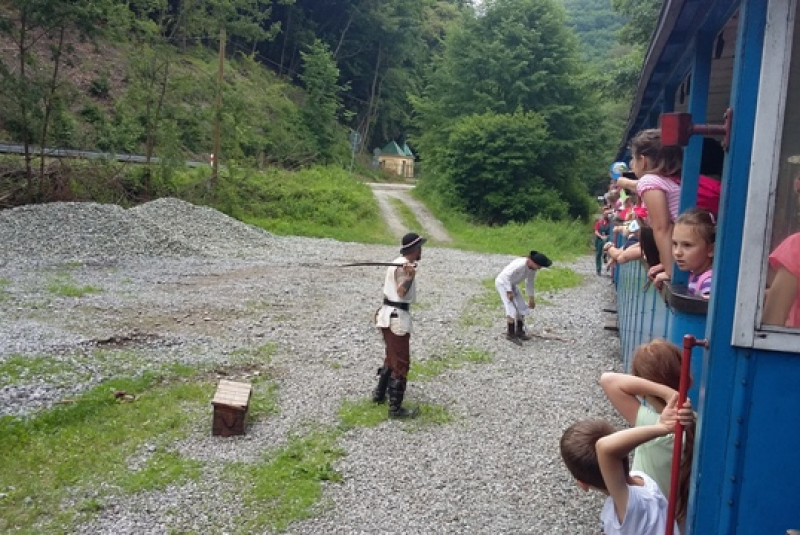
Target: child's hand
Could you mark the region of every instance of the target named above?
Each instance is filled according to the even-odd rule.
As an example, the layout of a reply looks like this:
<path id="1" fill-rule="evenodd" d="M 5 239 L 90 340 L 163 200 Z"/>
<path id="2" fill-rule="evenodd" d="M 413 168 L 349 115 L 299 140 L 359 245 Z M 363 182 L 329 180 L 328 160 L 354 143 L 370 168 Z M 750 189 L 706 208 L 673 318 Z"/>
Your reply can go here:
<path id="1" fill-rule="evenodd" d="M 662 288 L 664 282 L 672 280 L 671 278 L 666 272 L 662 271 L 655 276 L 653 283 L 659 290 Z"/>
<path id="2" fill-rule="evenodd" d="M 657 274 L 664 272 L 664 268 L 662 264 L 658 264 L 654 266 L 653 266 L 648 270 L 647 274 L 648 280 L 649 278 L 652 282 L 655 278 Z"/>
<path id="3" fill-rule="evenodd" d="M 659 425 L 661 425 L 670 433 L 674 432 L 676 424 L 680 422 L 684 427 L 694 425 L 695 421 L 695 416 L 689 399 L 687 398 L 682 408 L 677 409 L 678 395 L 676 392 L 671 397 L 666 406 L 663 410 L 659 418 Z"/>

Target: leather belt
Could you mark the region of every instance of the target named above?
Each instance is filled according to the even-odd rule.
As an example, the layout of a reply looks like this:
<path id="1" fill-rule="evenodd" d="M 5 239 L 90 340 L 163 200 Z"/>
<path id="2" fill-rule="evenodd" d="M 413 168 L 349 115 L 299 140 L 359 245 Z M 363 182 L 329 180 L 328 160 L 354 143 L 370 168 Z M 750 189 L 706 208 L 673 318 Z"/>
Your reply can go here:
<path id="1" fill-rule="evenodd" d="M 383 300 L 383 304 L 386 305 L 393 306 L 393 307 L 407 311 L 410 309 L 410 303 L 402 302 L 397 302 L 387 299 L 389 298 L 384 298 Z"/>

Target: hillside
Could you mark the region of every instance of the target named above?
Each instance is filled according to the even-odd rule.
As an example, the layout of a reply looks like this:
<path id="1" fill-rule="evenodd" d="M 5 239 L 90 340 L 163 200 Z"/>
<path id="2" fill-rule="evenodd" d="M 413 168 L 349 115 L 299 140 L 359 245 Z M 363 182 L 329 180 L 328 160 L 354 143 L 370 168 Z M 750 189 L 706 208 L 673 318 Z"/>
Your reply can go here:
<path id="1" fill-rule="evenodd" d="M 618 46 L 617 39 L 617 34 L 626 20 L 612 9 L 611 0 L 560 0 L 566 9 L 570 25 L 580 40 L 584 59 L 590 63 L 605 63 L 615 55 L 615 50 Z"/>

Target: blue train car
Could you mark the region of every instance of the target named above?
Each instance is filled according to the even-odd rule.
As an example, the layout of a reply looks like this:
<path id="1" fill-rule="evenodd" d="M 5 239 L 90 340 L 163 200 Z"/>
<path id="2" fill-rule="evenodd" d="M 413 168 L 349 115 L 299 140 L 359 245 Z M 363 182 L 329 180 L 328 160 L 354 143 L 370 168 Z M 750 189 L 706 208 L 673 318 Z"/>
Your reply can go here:
<path id="1" fill-rule="evenodd" d="M 662 293 L 643 292 L 644 270 L 639 264 L 624 265 L 617 275 L 619 326 L 626 363 L 635 345 L 661 335 L 679 344 L 685 333 L 709 340 L 708 349 L 696 348 L 691 362 L 695 385 L 689 393 L 699 413 L 687 531 L 696 534 L 783 534 L 800 527 L 800 301 L 798 286 L 800 271 L 800 32 L 797 15 L 799 0 L 664 0 L 658 24 L 650 45 L 618 158 L 627 159 L 627 143 L 640 129 L 659 127 L 664 113 L 689 113 L 692 125 L 722 124 L 729 109 L 729 146 L 725 154 L 711 296 L 707 303 L 687 297 L 680 289 L 687 276 L 677 271 Z M 685 147 L 681 186 L 681 211 L 693 205 L 696 198 L 703 136 L 693 134 Z"/>

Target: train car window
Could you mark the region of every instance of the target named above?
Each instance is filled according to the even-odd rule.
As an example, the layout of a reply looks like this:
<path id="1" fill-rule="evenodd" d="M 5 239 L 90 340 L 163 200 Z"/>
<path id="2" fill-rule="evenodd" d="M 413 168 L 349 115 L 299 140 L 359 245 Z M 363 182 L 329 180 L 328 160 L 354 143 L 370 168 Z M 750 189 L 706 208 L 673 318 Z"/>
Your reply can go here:
<path id="1" fill-rule="evenodd" d="M 774 168 L 777 172 L 772 220 L 772 230 L 769 239 L 769 251 L 762 317 L 762 324 L 800 329 L 800 34 L 796 18 L 794 31 L 781 137 L 780 148 Z"/>
<path id="2" fill-rule="evenodd" d="M 800 346 L 800 20 L 795 17 L 798 0 L 784 2 L 770 2 L 763 53 L 754 131 L 737 289 L 737 299 L 731 344 L 738 346 L 793 352 Z"/>

